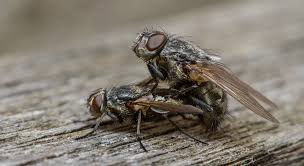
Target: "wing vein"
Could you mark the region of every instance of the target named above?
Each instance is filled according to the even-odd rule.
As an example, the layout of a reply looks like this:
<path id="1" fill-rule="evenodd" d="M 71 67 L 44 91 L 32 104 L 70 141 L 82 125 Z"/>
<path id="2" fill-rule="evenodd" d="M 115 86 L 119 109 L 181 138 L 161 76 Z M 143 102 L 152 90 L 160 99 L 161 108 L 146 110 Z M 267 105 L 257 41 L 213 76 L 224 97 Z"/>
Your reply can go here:
<path id="1" fill-rule="evenodd" d="M 256 98 L 261 100 L 272 107 L 272 108 L 276 108 L 275 104 L 268 99 L 260 93 L 255 90 L 247 84 L 239 79 L 227 68 L 222 65 L 214 64 L 203 64 L 200 66 L 196 65 L 192 65 L 188 66 L 191 70 L 196 72 L 200 75 L 204 76 L 205 77 L 220 87 L 238 101 L 255 113 L 260 116 L 275 123 L 276 123 L 280 122 L 268 112 L 255 98 L 256 96 Z"/>

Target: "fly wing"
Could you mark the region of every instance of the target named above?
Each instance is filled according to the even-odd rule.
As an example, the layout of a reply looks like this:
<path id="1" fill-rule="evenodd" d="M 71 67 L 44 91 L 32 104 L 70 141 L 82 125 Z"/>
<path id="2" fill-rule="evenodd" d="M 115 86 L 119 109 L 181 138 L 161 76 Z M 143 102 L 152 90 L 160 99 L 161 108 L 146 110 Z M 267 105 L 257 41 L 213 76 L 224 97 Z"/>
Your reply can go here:
<path id="1" fill-rule="evenodd" d="M 214 83 L 220 87 L 234 98 L 244 105 L 252 111 L 262 117 L 266 119 L 275 123 L 279 123 L 279 121 L 274 117 L 261 105 L 259 103 L 256 99 L 260 100 L 273 108 L 277 108 L 277 106 L 263 95 L 257 91 L 241 80 L 236 76 L 226 67 L 220 63 L 202 63 L 200 64 L 186 65 L 186 68 L 190 71 L 202 76 L 202 77 L 206 78 Z"/>
<path id="2" fill-rule="evenodd" d="M 246 91 L 251 95 L 255 97 L 257 99 L 263 102 L 269 106 L 274 109 L 278 109 L 277 105 L 274 103 L 272 101 L 262 94 L 243 81 L 238 78 L 238 77 L 234 75 L 232 71 L 223 64 L 219 63 L 218 63 L 214 65 L 216 65 L 218 66 L 227 72 L 230 76 L 233 79 L 239 84 L 241 84 L 240 88 L 244 88 L 244 87 L 246 88 L 241 90 L 246 92 Z"/>
<path id="3" fill-rule="evenodd" d="M 203 114 L 204 112 L 204 111 L 191 105 L 187 105 L 179 104 L 170 103 L 155 101 L 139 101 L 133 103 L 139 105 L 143 106 L 147 106 L 151 108 L 152 110 L 154 109 L 158 110 L 162 110 L 164 114 L 165 113 L 181 113 L 198 114 Z M 162 111 L 156 111 L 159 113 Z"/>

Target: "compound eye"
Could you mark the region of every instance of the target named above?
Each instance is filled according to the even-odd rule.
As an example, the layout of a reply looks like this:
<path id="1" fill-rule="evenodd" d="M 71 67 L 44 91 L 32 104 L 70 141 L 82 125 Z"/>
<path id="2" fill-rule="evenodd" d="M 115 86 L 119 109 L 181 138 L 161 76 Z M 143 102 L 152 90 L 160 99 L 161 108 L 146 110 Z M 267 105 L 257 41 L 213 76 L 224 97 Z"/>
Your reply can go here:
<path id="1" fill-rule="evenodd" d="M 152 36 L 151 36 L 148 41 L 146 45 L 146 46 L 149 51 L 153 51 L 160 48 L 162 45 L 163 47 L 163 45 L 166 40 L 166 36 L 163 34 L 156 34 Z"/>
<path id="2" fill-rule="evenodd" d="M 103 97 L 100 93 L 99 95 L 93 97 L 93 98 L 90 104 L 90 112 L 94 115 L 100 114 L 101 108 L 103 104 Z"/>

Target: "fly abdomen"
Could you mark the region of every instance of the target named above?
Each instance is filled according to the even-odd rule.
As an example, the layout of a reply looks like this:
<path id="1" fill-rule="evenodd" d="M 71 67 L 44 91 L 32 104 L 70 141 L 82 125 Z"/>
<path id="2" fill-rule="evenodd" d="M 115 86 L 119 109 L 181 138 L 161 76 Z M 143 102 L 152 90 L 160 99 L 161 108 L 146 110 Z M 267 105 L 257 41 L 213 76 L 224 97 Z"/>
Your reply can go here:
<path id="1" fill-rule="evenodd" d="M 186 93 L 187 101 L 186 99 L 186 104 L 191 104 L 202 109 L 204 111 L 203 115 L 199 115 L 200 118 L 203 122 L 206 125 L 207 129 L 216 130 L 220 124 L 224 119 L 225 115 L 227 112 L 227 96 L 225 92 L 221 89 L 211 82 L 208 82 L 202 85 L 201 85 Z"/>

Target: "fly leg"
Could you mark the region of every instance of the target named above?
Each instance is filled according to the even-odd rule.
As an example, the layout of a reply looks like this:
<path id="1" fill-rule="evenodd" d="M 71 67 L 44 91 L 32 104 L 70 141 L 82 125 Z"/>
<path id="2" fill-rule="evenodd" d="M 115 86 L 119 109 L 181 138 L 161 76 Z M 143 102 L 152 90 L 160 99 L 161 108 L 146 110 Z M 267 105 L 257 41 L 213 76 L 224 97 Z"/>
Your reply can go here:
<path id="1" fill-rule="evenodd" d="M 150 73 L 153 78 L 156 79 L 164 80 L 166 79 L 166 75 L 165 72 L 160 70 L 156 65 L 151 62 L 150 62 L 146 64 L 148 65 L 147 66 Z"/>
<path id="2" fill-rule="evenodd" d="M 189 100 L 195 105 L 202 109 L 203 110 L 209 112 L 213 112 L 213 108 L 205 102 L 204 101 L 197 98 L 191 95 L 188 95 Z"/>
<path id="3" fill-rule="evenodd" d="M 140 132 L 141 118 L 141 111 L 139 111 L 137 121 L 137 129 L 136 136 L 137 140 L 139 143 L 141 148 L 146 152 L 147 152 L 147 151 L 145 147 L 142 143 L 141 141 L 142 139 Z"/>
<path id="4" fill-rule="evenodd" d="M 195 91 L 193 95 L 192 93 L 187 93 L 189 92 L 196 89 L 196 88 L 200 88 L 196 85 L 195 85 L 188 87 L 181 90 L 181 94 L 182 92 L 188 99 L 191 103 L 191 104 L 196 106 L 207 112 L 212 112 L 214 111 L 212 106 L 209 105 L 211 104 L 207 104 L 206 101 L 203 100 L 202 97 L 197 97 L 194 95 L 195 93 Z M 201 94 L 200 95 L 200 96 L 204 96 L 212 90 L 213 89 L 208 89 L 207 91 Z"/>
<path id="5" fill-rule="evenodd" d="M 150 76 L 150 77 L 147 78 L 141 81 L 136 83 L 137 86 L 144 86 L 149 85 L 153 80 L 155 82 L 154 78 Z"/>
<path id="6" fill-rule="evenodd" d="M 180 90 L 172 89 L 170 89 L 170 92 L 175 93 L 172 97 L 173 98 L 179 98 L 181 96 L 186 96 L 190 102 L 194 105 L 199 107 L 200 108 L 204 111 L 211 112 L 213 111 L 213 108 L 204 101 L 199 99 L 200 98 L 195 97 L 189 93 L 187 93 L 197 88 L 199 87 L 196 85 L 194 85 Z M 206 94 L 208 92 L 207 90 Z"/>
<path id="7" fill-rule="evenodd" d="M 195 85 L 184 89 L 168 88 L 170 89 L 161 88 L 159 88 L 153 92 L 156 92 L 153 94 L 156 94 L 162 96 L 168 97 L 176 99 L 177 97 L 177 99 L 183 97 L 185 97 L 187 93 L 188 92 L 198 87 L 198 86 Z"/>
<path id="8" fill-rule="evenodd" d="M 151 88 L 150 92 L 153 92 L 155 90 L 158 85 L 159 81 L 153 77 L 151 77 L 151 76 L 135 84 L 138 86 L 146 86 L 152 84 L 150 83 L 154 83 L 153 87 Z"/>
<path id="9" fill-rule="evenodd" d="M 184 131 L 173 121 L 168 117 L 167 116 L 163 116 L 178 130 L 180 130 L 178 131 L 185 135 L 194 140 L 203 144 L 208 145 L 208 143 L 202 141 L 192 136 Z"/>
<path id="10" fill-rule="evenodd" d="M 174 93 L 176 93 L 171 97 L 176 98 L 177 98 L 181 96 L 185 96 L 188 92 L 193 90 L 199 87 L 196 85 L 194 85 L 186 88 L 183 88 L 179 90 L 172 88 L 170 88 L 170 91 Z"/>
<path id="11" fill-rule="evenodd" d="M 212 124 L 217 122 L 213 121 L 215 122 L 211 122 L 208 120 L 212 117 L 214 117 L 214 113 L 215 115 L 216 113 L 213 108 L 213 107 L 208 104 L 204 101 L 191 95 L 188 95 L 187 97 L 189 101 L 193 105 L 200 108 L 201 109 L 205 111 L 205 114 L 201 115 L 198 115 L 198 118 L 204 123 L 207 128 L 206 127 L 206 131 L 208 131 L 208 128 L 211 126 L 209 125 L 214 125 Z M 212 114 L 213 116 L 211 116 Z"/>
<path id="12" fill-rule="evenodd" d="M 152 91 L 158 86 L 159 80 L 159 79 L 161 80 L 165 80 L 167 76 L 166 72 L 164 70 L 160 70 L 156 65 L 156 64 L 152 62 L 148 62 L 147 65 L 148 70 L 151 76 L 151 77 L 145 79 L 137 83 L 136 85 L 141 86 L 145 86 L 149 84 L 153 81 L 155 82 L 155 85 L 153 86 L 151 91 Z"/>
<path id="13" fill-rule="evenodd" d="M 77 140 L 78 140 L 86 137 L 92 134 L 97 130 L 101 123 L 103 119 L 106 114 L 105 113 L 103 114 L 98 118 L 96 119 L 96 123 L 93 129 L 87 133 L 83 135 L 76 138 L 74 139 Z"/>
<path id="14" fill-rule="evenodd" d="M 148 63 L 147 64 L 148 70 L 152 77 L 155 82 L 155 84 L 152 89 L 151 91 L 153 92 L 156 87 L 158 86 L 159 80 L 159 79 L 161 80 L 165 80 L 167 76 L 167 73 L 166 75 L 165 71 L 160 70 L 155 64 L 156 63 L 150 62 Z"/>

